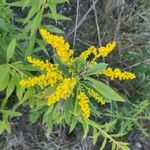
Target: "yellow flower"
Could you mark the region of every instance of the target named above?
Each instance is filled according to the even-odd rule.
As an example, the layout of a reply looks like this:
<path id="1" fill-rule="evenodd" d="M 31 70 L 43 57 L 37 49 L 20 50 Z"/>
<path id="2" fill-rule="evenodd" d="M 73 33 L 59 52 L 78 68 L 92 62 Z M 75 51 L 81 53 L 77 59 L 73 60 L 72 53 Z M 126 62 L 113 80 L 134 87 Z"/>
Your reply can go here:
<path id="1" fill-rule="evenodd" d="M 96 47 L 92 46 L 90 47 L 85 51 L 81 53 L 80 57 L 81 57 L 86 60 L 92 53 L 95 57 L 97 55 L 97 51 Z"/>
<path id="2" fill-rule="evenodd" d="M 52 64 L 46 60 L 46 62 L 36 59 L 32 58 L 33 57 L 29 57 L 27 58 L 29 62 L 33 64 L 33 65 L 38 67 L 42 70 L 45 70 L 46 72 L 46 73 L 41 75 L 37 77 L 31 77 L 33 78 L 29 77 L 29 78 L 25 80 L 21 80 L 20 83 L 21 86 L 26 87 L 32 87 L 36 85 L 44 86 L 51 85 L 49 86 L 53 86 L 57 83 L 60 82 L 63 78 L 63 73 L 59 70 L 58 65 L 59 64 Z"/>
<path id="3" fill-rule="evenodd" d="M 49 69 L 46 74 L 46 78 L 45 78 L 48 84 L 48 85 L 53 86 L 60 81 L 64 80 L 63 79 L 63 75 L 61 71 L 57 70 L 55 70 Z"/>
<path id="4" fill-rule="evenodd" d="M 47 81 L 45 79 L 45 75 L 44 74 L 38 77 L 36 77 L 30 78 L 30 77 L 26 80 L 21 80 L 20 82 L 20 86 L 25 87 L 32 87 L 36 85 L 41 85 L 46 86 L 47 85 Z"/>
<path id="5" fill-rule="evenodd" d="M 102 72 L 102 75 L 103 73 L 106 77 L 107 76 L 111 78 L 111 80 L 119 78 L 117 79 L 122 80 L 126 80 L 135 79 L 136 77 L 137 76 L 133 73 L 129 72 L 126 71 L 122 72 L 121 71 L 119 68 L 115 68 L 114 71 L 112 68 L 108 67 L 107 69 Z"/>
<path id="6" fill-rule="evenodd" d="M 32 64 L 34 65 L 32 66 L 37 66 L 38 67 L 42 70 L 47 70 L 52 64 L 50 62 L 49 63 L 47 59 L 46 62 L 45 62 L 41 60 L 36 59 L 31 57 L 27 57 L 28 62 Z"/>
<path id="7" fill-rule="evenodd" d="M 97 101 L 103 105 L 104 103 L 105 105 L 105 101 L 104 101 L 102 96 L 99 95 L 101 94 L 99 94 L 92 89 L 90 88 L 88 88 L 88 93 L 97 100 Z"/>
<path id="8" fill-rule="evenodd" d="M 49 96 L 48 101 L 48 105 L 50 106 L 57 102 L 61 100 L 65 100 L 71 95 L 73 90 L 75 86 L 77 81 L 76 78 L 65 78 L 60 85 L 56 88 L 56 92 L 53 94 Z"/>
<path id="9" fill-rule="evenodd" d="M 78 98 L 79 102 L 79 104 L 81 108 L 83 115 L 85 118 L 89 118 L 90 117 L 90 113 L 89 100 L 85 93 L 84 92 L 80 92 L 80 93 L 77 98 Z"/>
<path id="10" fill-rule="evenodd" d="M 70 47 L 69 43 L 65 42 L 64 37 L 60 36 L 53 35 L 46 30 L 45 29 L 41 29 L 39 30 L 42 37 L 42 38 L 56 50 L 56 54 L 61 58 L 62 62 L 67 63 L 65 64 L 69 64 L 73 62 L 73 57 L 74 51 L 70 49 Z"/>
<path id="11" fill-rule="evenodd" d="M 81 57 L 86 60 L 87 60 L 87 59 L 92 53 L 94 56 L 93 61 L 91 61 L 91 65 L 92 63 L 96 63 L 95 60 L 100 57 L 106 57 L 109 53 L 113 52 L 112 51 L 116 46 L 116 42 L 111 42 L 113 43 L 108 43 L 105 47 L 101 47 L 97 49 L 97 48 L 93 46 L 89 47 L 86 51 L 82 52 L 80 56 Z"/>
<path id="12" fill-rule="evenodd" d="M 100 47 L 98 50 L 98 52 L 96 56 L 94 57 L 97 58 L 102 57 L 106 57 L 108 54 L 112 52 L 112 51 L 116 46 L 116 42 L 111 42 L 113 43 L 109 43 L 104 47 Z"/>

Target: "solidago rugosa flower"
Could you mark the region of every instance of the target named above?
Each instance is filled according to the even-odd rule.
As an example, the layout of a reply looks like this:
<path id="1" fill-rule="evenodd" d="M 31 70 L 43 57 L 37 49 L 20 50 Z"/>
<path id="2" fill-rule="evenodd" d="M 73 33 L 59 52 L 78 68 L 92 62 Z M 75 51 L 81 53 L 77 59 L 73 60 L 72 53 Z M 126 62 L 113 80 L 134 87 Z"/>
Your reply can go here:
<path id="1" fill-rule="evenodd" d="M 101 94 L 99 94 L 92 89 L 90 88 L 88 88 L 88 92 L 91 96 L 95 98 L 95 100 L 96 100 L 103 105 L 104 103 L 105 105 L 105 101 L 104 101 L 102 96 L 99 95 Z"/>
<path id="2" fill-rule="evenodd" d="M 97 55 L 97 51 L 96 47 L 92 46 L 93 47 L 89 47 L 86 51 L 82 52 L 80 56 L 84 59 L 87 60 L 87 59 L 92 53 L 95 57 Z"/>
<path id="3" fill-rule="evenodd" d="M 110 54 L 116 46 L 116 42 L 111 42 L 113 43 L 109 43 L 104 47 L 102 47 L 98 48 L 98 52 L 96 56 L 94 57 L 96 58 L 101 57 L 105 57 L 109 55 L 107 54 Z"/>
<path id="4" fill-rule="evenodd" d="M 49 62 L 48 60 L 44 61 L 40 60 L 30 57 L 27 58 L 28 62 L 42 70 L 43 74 L 40 75 L 27 78 L 20 81 L 20 85 L 24 87 L 32 87 L 36 85 L 39 85 L 44 87 L 51 86 L 55 88 L 54 93 L 48 96 L 48 105 L 50 106 L 60 101 L 61 100 L 66 100 L 71 96 L 74 91 L 75 86 L 78 87 L 78 85 L 81 86 L 80 92 L 77 96 L 78 104 L 79 104 L 84 117 L 89 119 L 91 110 L 90 111 L 89 100 L 88 95 L 90 95 L 101 104 L 105 104 L 105 98 L 110 98 L 106 96 L 105 96 L 104 92 L 105 90 L 107 95 L 107 92 L 105 89 L 103 92 L 104 95 L 98 90 L 91 86 L 88 86 L 88 84 L 84 83 L 80 85 L 80 81 L 81 79 L 81 83 L 85 80 L 86 82 L 86 77 L 84 80 L 84 75 L 86 75 L 86 70 L 87 72 L 90 67 L 90 69 L 95 66 L 97 70 L 97 66 L 98 64 L 98 68 L 101 68 L 100 64 L 101 65 L 107 66 L 107 64 L 103 63 L 99 63 L 97 64 L 96 59 L 100 57 L 104 57 L 108 56 L 109 52 L 110 54 L 116 46 L 116 42 L 113 42 L 109 43 L 105 46 L 98 48 L 97 48 L 93 46 L 89 47 L 86 51 L 82 52 L 80 56 L 79 57 L 80 59 L 73 58 L 74 51 L 71 49 L 69 43 L 65 42 L 64 38 L 61 36 L 57 36 L 50 33 L 44 29 L 39 29 L 40 33 L 44 40 L 54 48 L 56 54 L 63 63 L 63 65 L 66 65 L 69 69 L 69 73 L 70 74 L 66 75 L 63 69 L 57 64 Z M 122 72 L 119 68 L 113 69 L 109 67 L 108 68 L 104 67 L 105 68 L 99 71 L 98 69 L 98 71 L 99 75 L 103 74 L 104 75 L 110 77 L 111 80 L 116 79 L 123 80 L 127 80 L 136 78 L 135 74 L 126 71 Z M 86 91 L 82 92 L 82 88 L 83 84 Z M 97 71 L 94 67 L 94 71 L 93 71 L 89 73 L 95 74 L 93 72 Z M 87 63 L 88 60 L 91 63 Z M 109 89 L 108 91 L 108 96 L 109 94 Z M 84 71 L 84 74 L 81 72 Z M 79 68 L 76 67 L 79 66 Z M 86 68 L 81 68 L 84 67 Z"/>
<path id="5" fill-rule="evenodd" d="M 111 42 L 113 43 L 108 43 L 105 47 L 101 47 L 97 49 L 97 48 L 93 46 L 89 48 L 85 51 L 81 53 L 80 57 L 84 58 L 86 61 L 88 57 L 92 54 L 94 55 L 94 60 L 100 57 L 105 57 L 110 53 L 111 53 L 116 46 L 116 42 Z"/>
<path id="6" fill-rule="evenodd" d="M 77 98 L 78 98 L 79 102 L 78 102 L 80 106 L 83 113 L 83 115 L 85 118 L 89 118 L 90 114 L 89 100 L 89 99 L 84 92 L 80 92 Z"/>
<path id="7" fill-rule="evenodd" d="M 41 35 L 43 39 L 55 49 L 57 55 L 61 58 L 62 62 L 69 64 L 73 61 L 73 57 L 72 59 L 74 52 L 74 51 L 70 49 L 70 47 L 69 43 L 65 42 L 64 37 L 60 36 L 57 36 L 50 33 L 46 30 L 45 29 L 41 29 L 39 30 Z"/>
<path id="8" fill-rule="evenodd" d="M 107 69 L 102 72 L 102 74 L 104 74 L 106 76 L 110 77 L 111 80 L 119 78 L 117 79 L 122 80 L 126 80 L 135 79 L 136 77 L 134 73 L 128 72 L 126 71 L 122 72 L 119 68 L 115 68 L 114 71 L 112 68 L 108 67 Z"/>
<path id="9" fill-rule="evenodd" d="M 47 86 L 47 85 L 54 86 L 55 84 L 63 79 L 63 75 L 61 71 L 58 68 L 58 64 L 51 64 L 50 62 L 46 61 L 46 62 L 38 60 L 39 59 L 33 59 L 32 57 L 28 57 L 27 60 L 35 66 L 39 67 L 41 70 L 45 70 L 46 71 L 45 74 L 43 74 L 37 77 L 30 77 L 27 79 L 22 80 L 20 81 L 20 85 L 24 87 L 32 87 L 36 85 Z"/>
<path id="10" fill-rule="evenodd" d="M 75 85 L 76 85 L 77 79 L 75 78 L 64 78 L 62 82 L 57 88 L 55 93 L 49 96 L 48 100 L 48 104 L 49 106 L 61 100 L 65 100 L 71 95 Z"/>

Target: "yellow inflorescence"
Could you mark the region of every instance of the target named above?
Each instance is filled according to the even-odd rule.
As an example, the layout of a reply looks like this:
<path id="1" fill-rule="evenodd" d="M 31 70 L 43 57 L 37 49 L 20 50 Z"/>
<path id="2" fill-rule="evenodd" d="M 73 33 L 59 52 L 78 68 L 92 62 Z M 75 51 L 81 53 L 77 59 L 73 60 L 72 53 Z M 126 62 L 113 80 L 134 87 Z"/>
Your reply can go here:
<path id="1" fill-rule="evenodd" d="M 94 57 L 97 58 L 102 57 L 106 57 L 108 54 L 112 52 L 112 51 L 116 46 L 116 42 L 111 42 L 113 43 L 109 43 L 104 47 L 102 47 L 98 48 L 98 52 L 96 56 Z"/>
<path id="2" fill-rule="evenodd" d="M 108 67 L 107 69 L 102 72 L 102 74 L 103 74 L 111 78 L 111 80 L 119 78 L 117 79 L 122 80 L 126 80 L 135 79 L 136 77 L 137 76 L 133 73 L 129 72 L 126 71 L 122 72 L 121 71 L 119 68 L 115 68 L 114 71 L 112 68 Z"/>
<path id="3" fill-rule="evenodd" d="M 41 35 L 45 41 L 49 44 L 56 50 L 56 54 L 60 57 L 63 62 L 69 64 L 73 62 L 73 57 L 72 59 L 74 52 L 74 51 L 70 49 L 70 47 L 69 43 L 65 42 L 64 37 L 60 36 L 57 36 L 50 33 L 46 30 L 45 29 L 41 29 L 39 30 Z"/>
<path id="4" fill-rule="evenodd" d="M 85 118 L 89 118 L 90 116 L 90 110 L 89 103 L 89 99 L 84 92 L 80 92 L 80 94 L 78 96 L 79 104 L 83 113 L 83 114 Z"/>
<path id="5" fill-rule="evenodd" d="M 101 96 L 96 92 L 92 89 L 90 88 L 88 88 L 88 93 L 97 100 L 97 101 L 103 105 L 105 104 L 105 101 L 104 101 L 102 96 Z"/>
<path id="6" fill-rule="evenodd" d="M 27 57 L 28 62 L 32 64 L 34 65 L 32 66 L 37 66 L 38 67 L 42 70 L 48 70 L 52 64 L 50 62 L 49 63 L 47 59 L 46 62 L 45 62 L 41 60 L 30 57 Z"/>
<path id="7" fill-rule="evenodd" d="M 47 85 L 47 83 L 45 79 L 45 75 L 44 74 L 38 77 L 29 78 L 26 80 L 22 80 L 20 81 L 20 85 L 23 87 L 32 87 L 36 85 L 40 85 L 45 86 Z"/>
<path id="8" fill-rule="evenodd" d="M 29 78 L 25 80 L 21 80 L 20 83 L 21 86 L 26 87 L 32 87 L 36 85 L 48 86 L 46 85 L 54 86 L 55 84 L 63 79 L 63 75 L 61 71 L 59 70 L 58 65 L 59 64 L 52 64 L 47 61 L 46 62 L 38 60 L 39 59 L 34 59 L 31 57 L 29 57 L 27 58 L 29 62 L 33 64 L 33 65 L 38 67 L 42 70 L 45 70 L 46 72 L 46 73 L 41 75 L 37 77 L 32 77 L 34 78 L 29 77 Z"/>
<path id="9" fill-rule="evenodd" d="M 98 63 L 95 61 L 95 60 L 100 57 L 106 57 L 109 53 L 113 52 L 112 51 L 116 46 L 116 42 L 111 42 L 113 43 L 108 43 L 105 47 L 101 47 L 97 49 L 97 48 L 93 46 L 89 47 L 86 51 L 82 52 L 80 56 L 81 57 L 86 60 L 87 60 L 88 57 L 92 54 L 93 54 L 93 58 L 91 62 L 90 63 L 91 65 L 96 64 Z"/>
<path id="10" fill-rule="evenodd" d="M 97 51 L 96 47 L 92 46 L 93 47 L 90 47 L 85 51 L 81 53 L 80 57 L 81 57 L 86 60 L 92 53 L 95 57 L 97 55 Z"/>
<path id="11" fill-rule="evenodd" d="M 61 100 L 65 100 L 71 95 L 73 90 L 75 86 L 77 81 L 76 78 L 65 78 L 62 82 L 57 88 L 55 93 L 51 95 L 50 96 L 48 99 L 48 105 L 50 106 L 55 103 Z"/>

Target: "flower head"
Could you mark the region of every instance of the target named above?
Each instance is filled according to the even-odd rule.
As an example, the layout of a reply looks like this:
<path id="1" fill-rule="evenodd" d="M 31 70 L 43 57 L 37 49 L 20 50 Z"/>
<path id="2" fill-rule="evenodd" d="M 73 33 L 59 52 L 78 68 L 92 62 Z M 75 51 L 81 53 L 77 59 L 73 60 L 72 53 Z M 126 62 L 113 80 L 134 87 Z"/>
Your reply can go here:
<path id="1" fill-rule="evenodd" d="M 33 57 L 28 57 L 27 60 L 35 66 L 39 67 L 41 70 L 45 70 L 46 72 L 43 74 L 37 77 L 29 77 L 28 79 L 24 79 L 20 81 L 20 85 L 24 87 L 32 87 L 36 85 L 44 86 L 51 85 L 49 86 L 54 86 L 55 84 L 63 79 L 63 75 L 61 71 L 59 70 L 58 65 L 59 64 L 52 64 L 46 60 L 46 62 L 36 59 L 32 58 Z"/>
<path id="2" fill-rule="evenodd" d="M 78 96 L 79 104 L 81 108 L 83 115 L 85 118 L 89 118 L 90 116 L 90 110 L 89 103 L 89 99 L 84 92 L 80 92 Z"/>
<path id="3" fill-rule="evenodd" d="M 71 95 L 74 88 L 76 84 L 76 80 L 77 82 L 76 78 L 65 78 L 62 82 L 57 88 L 54 94 L 50 95 L 48 99 L 48 105 L 50 106 L 55 103 L 61 100 L 65 100 Z"/>
<path id="4" fill-rule="evenodd" d="M 111 78 L 111 80 L 119 78 L 117 79 L 121 80 L 126 80 L 135 79 L 136 77 L 137 76 L 133 73 L 125 71 L 123 73 L 119 68 L 115 68 L 114 71 L 112 68 L 108 67 L 107 69 L 102 72 L 102 75 L 103 73 L 106 77 L 107 76 Z"/>
<path id="5" fill-rule="evenodd" d="M 97 48 L 93 46 L 90 47 L 85 51 L 81 53 L 80 57 L 84 58 L 83 59 L 87 60 L 87 59 L 92 53 L 95 57 L 97 54 Z"/>
<path id="6" fill-rule="evenodd" d="M 109 56 L 107 55 L 110 54 L 116 46 L 116 42 L 111 42 L 113 43 L 109 43 L 104 47 L 102 47 L 98 48 L 98 52 L 96 56 L 94 57 L 96 58 Z"/>
<path id="7" fill-rule="evenodd" d="M 103 105 L 104 103 L 105 105 L 105 101 L 104 101 L 102 96 L 100 96 L 100 94 L 93 90 L 94 89 L 88 88 L 88 92 L 91 96 L 95 98 L 95 100 L 96 100 Z"/>
<path id="8" fill-rule="evenodd" d="M 72 59 L 74 52 L 74 51 L 70 49 L 70 47 L 69 43 L 65 42 L 64 37 L 60 36 L 57 36 L 52 34 L 46 30 L 45 29 L 41 29 L 39 30 L 41 35 L 44 40 L 54 48 L 57 55 L 61 58 L 62 62 L 67 63 L 65 64 L 69 64 L 73 62 L 73 57 Z"/>

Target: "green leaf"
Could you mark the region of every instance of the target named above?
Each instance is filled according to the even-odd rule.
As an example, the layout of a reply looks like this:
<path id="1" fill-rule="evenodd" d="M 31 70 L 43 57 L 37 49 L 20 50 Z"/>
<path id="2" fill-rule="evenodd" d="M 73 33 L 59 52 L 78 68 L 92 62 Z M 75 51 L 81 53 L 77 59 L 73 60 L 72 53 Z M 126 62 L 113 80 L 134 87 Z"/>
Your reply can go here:
<path id="1" fill-rule="evenodd" d="M 15 64 L 15 68 L 16 67 L 20 70 L 33 71 L 39 71 L 39 68 L 30 64 L 23 64 L 17 63 L 19 64 Z"/>
<path id="2" fill-rule="evenodd" d="M 111 88 L 105 84 L 100 81 L 98 81 L 94 79 L 90 78 L 85 78 L 90 81 L 81 81 L 84 83 L 89 86 L 93 88 L 97 91 L 102 95 L 110 100 L 118 101 L 123 102 L 124 102 L 123 98 Z"/>
<path id="3" fill-rule="evenodd" d="M 35 90 L 32 88 L 28 88 L 27 92 L 25 93 L 22 99 L 22 102 L 26 101 L 27 99 L 33 96 L 34 96 Z"/>
<path id="4" fill-rule="evenodd" d="M 39 27 L 40 24 L 42 19 L 42 12 L 39 12 L 35 17 L 33 21 L 32 22 L 31 28 L 31 32 L 30 36 L 32 37 L 36 32 Z"/>
<path id="5" fill-rule="evenodd" d="M 56 17 L 57 19 L 57 8 L 56 10 L 57 2 L 55 0 L 51 0 L 49 1 L 48 2 L 48 6 L 49 6 L 52 13 L 52 15 L 55 20 L 56 21 L 57 21 Z"/>
<path id="6" fill-rule="evenodd" d="M 48 13 L 48 14 L 43 15 L 43 17 L 46 17 L 56 20 L 54 19 L 59 20 L 71 20 L 71 19 L 63 15 L 57 14 L 55 17 L 55 19 L 52 13 Z"/>
<path id="7" fill-rule="evenodd" d="M 47 111 L 44 115 L 48 115 L 53 111 L 54 105 L 51 106 L 50 105 Z"/>
<path id="8" fill-rule="evenodd" d="M 9 74 L 9 66 L 5 64 L 1 65 L 0 66 L 0 82 L 4 80 L 3 79 Z"/>
<path id="9" fill-rule="evenodd" d="M 104 140 L 101 146 L 100 150 L 104 150 L 107 140 L 105 137 Z"/>
<path id="10" fill-rule="evenodd" d="M 84 68 L 87 64 L 87 63 L 84 59 L 80 57 L 76 57 L 74 60 L 74 65 L 76 68 L 76 70 L 80 70 Z"/>
<path id="11" fill-rule="evenodd" d="M 48 51 L 45 44 L 43 40 L 38 40 L 37 38 L 37 42 L 40 47 L 45 54 L 49 57 Z"/>
<path id="12" fill-rule="evenodd" d="M 8 73 L 2 81 L 0 81 L 0 92 L 4 90 L 8 85 L 9 81 L 9 75 Z"/>
<path id="13" fill-rule="evenodd" d="M 69 3 L 69 0 L 56 0 L 56 3 L 61 4 L 66 2 Z"/>
<path id="14" fill-rule="evenodd" d="M 4 30 L 5 31 L 10 32 L 10 29 L 8 23 L 7 25 L 7 21 L 6 23 L 3 19 L 0 18 L 0 28 Z"/>
<path id="15" fill-rule="evenodd" d="M 76 126 L 77 122 L 77 120 L 74 116 L 71 120 L 70 129 L 69 133 L 70 132 L 72 132 Z"/>
<path id="16" fill-rule="evenodd" d="M 101 113 L 97 110 L 96 109 L 92 102 L 89 102 L 89 103 L 91 110 L 92 114 L 93 112 L 93 116 L 95 114 L 97 116 L 101 115 L 99 114 Z"/>
<path id="17" fill-rule="evenodd" d="M 117 143 L 112 143 L 112 148 L 110 149 L 115 150 L 117 149 L 116 144 Z"/>
<path id="18" fill-rule="evenodd" d="M 83 127 L 84 132 L 83 139 L 85 139 L 89 131 L 89 125 L 87 119 L 82 118 L 84 119 L 80 118 L 78 118 L 81 123 Z"/>
<path id="19" fill-rule="evenodd" d="M 34 46 L 35 44 L 36 36 L 34 34 L 31 38 L 30 36 L 29 45 L 27 49 L 26 49 L 24 57 L 25 59 L 33 53 Z"/>
<path id="20" fill-rule="evenodd" d="M 2 109 L 0 107 L 0 112 L 11 117 L 17 117 L 22 115 L 22 113 L 14 111 Z"/>
<path id="21" fill-rule="evenodd" d="M 10 59 L 13 55 L 15 50 L 16 44 L 16 39 L 13 39 L 8 46 L 7 51 L 6 61 L 9 62 Z"/>
<path id="22" fill-rule="evenodd" d="M 15 75 L 11 78 L 11 79 L 6 90 L 6 98 L 7 98 L 11 95 L 14 90 L 17 83 L 17 79 Z"/>
<path id="23" fill-rule="evenodd" d="M 36 95 L 37 98 L 43 100 L 47 99 L 48 97 L 54 93 L 56 89 L 59 84 L 54 85 L 56 86 L 50 86 L 44 89 L 43 91 Z"/>
<path id="24" fill-rule="evenodd" d="M 48 30 L 49 32 L 61 34 L 65 34 L 65 32 L 61 29 L 52 25 L 44 25 L 44 28 Z"/>
<path id="25" fill-rule="evenodd" d="M 31 3 L 32 1 L 31 6 L 32 6 L 29 12 L 27 17 L 26 18 L 24 22 L 24 24 L 29 22 L 29 21 L 36 13 L 40 11 L 39 8 L 40 10 L 41 2 L 43 1 L 37 0 L 32 0 Z M 23 5 L 24 5 L 24 4 L 23 3 Z"/>
<path id="26" fill-rule="evenodd" d="M 73 103 L 72 98 L 67 99 L 69 100 L 63 102 L 63 106 L 64 108 L 63 109 L 64 115 L 63 115 L 65 120 L 68 125 L 70 125 L 71 115 L 70 111 L 74 110 L 73 109 Z"/>
<path id="27" fill-rule="evenodd" d="M 30 112 L 29 117 L 31 122 L 34 123 L 36 122 L 40 115 L 40 114 L 37 109 L 35 112 L 34 110 Z"/>
<path id="28" fill-rule="evenodd" d="M 98 137 L 100 133 L 97 129 L 98 128 L 93 127 L 93 136 L 92 137 L 94 146 L 96 144 Z"/>
<path id="29" fill-rule="evenodd" d="M 109 64 L 103 63 L 100 63 L 93 65 L 89 68 L 88 69 L 86 73 L 86 75 L 89 75 L 87 76 L 92 75 L 100 74 L 100 72 L 104 70 L 108 65 Z"/>
<path id="30" fill-rule="evenodd" d="M 5 128 L 5 122 L 0 120 L 0 134 L 2 134 L 4 132 Z"/>
<path id="31" fill-rule="evenodd" d="M 25 1 L 15 1 L 17 2 L 7 3 L 7 5 L 18 7 L 23 7 L 25 5 Z"/>
<path id="32" fill-rule="evenodd" d="M 22 10 L 29 5 L 31 1 L 29 0 L 25 0 L 23 5 Z"/>
<path id="33" fill-rule="evenodd" d="M 53 59 L 56 64 L 59 64 L 60 71 L 61 69 L 62 71 L 65 75 L 69 75 L 69 70 L 67 66 L 65 65 L 63 64 L 65 63 L 62 63 L 59 57 L 55 56 L 53 56 Z"/>
<path id="34" fill-rule="evenodd" d="M 23 96 L 24 92 L 25 89 L 19 86 L 17 86 L 16 95 L 17 96 L 19 101 L 21 101 Z"/>
<path id="35" fill-rule="evenodd" d="M 3 120 L 5 124 L 5 128 L 9 134 L 11 132 L 11 128 L 10 124 L 9 119 L 10 116 L 8 114 L 4 113 L 3 114 Z"/>

